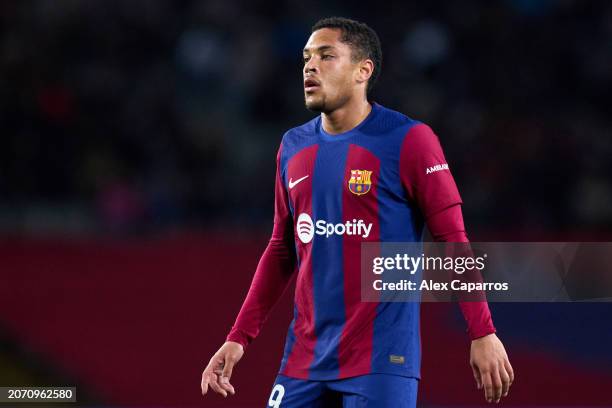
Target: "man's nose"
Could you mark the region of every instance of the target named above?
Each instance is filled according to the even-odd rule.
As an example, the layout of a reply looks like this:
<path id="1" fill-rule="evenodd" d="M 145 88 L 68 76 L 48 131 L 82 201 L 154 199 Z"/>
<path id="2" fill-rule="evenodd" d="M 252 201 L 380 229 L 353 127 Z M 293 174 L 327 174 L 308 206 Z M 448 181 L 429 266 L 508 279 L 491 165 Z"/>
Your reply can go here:
<path id="1" fill-rule="evenodd" d="M 317 73 L 318 69 L 317 65 L 313 62 L 314 58 L 312 58 L 305 64 L 304 69 L 304 73 Z"/>

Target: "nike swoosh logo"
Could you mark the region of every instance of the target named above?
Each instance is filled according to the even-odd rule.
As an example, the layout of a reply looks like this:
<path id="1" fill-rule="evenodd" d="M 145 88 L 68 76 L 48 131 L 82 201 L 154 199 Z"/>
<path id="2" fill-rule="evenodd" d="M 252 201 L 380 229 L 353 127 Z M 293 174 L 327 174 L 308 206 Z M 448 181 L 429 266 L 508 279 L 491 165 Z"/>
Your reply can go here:
<path id="1" fill-rule="evenodd" d="M 308 175 L 305 176 L 300 178 L 294 181 L 293 182 L 291 177 L 288 184 L 289 189 L 291 189 L 297 185 L 299 183 L 308 177 L 310 176 Z"/>

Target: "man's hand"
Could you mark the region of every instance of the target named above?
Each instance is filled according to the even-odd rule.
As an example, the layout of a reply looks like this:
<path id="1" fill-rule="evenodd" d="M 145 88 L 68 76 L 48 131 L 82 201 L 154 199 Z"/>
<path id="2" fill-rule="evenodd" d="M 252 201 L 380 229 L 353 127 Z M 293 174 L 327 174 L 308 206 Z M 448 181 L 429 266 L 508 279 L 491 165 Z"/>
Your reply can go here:
<path id="1" fill-rule="evenodd" d="M 230 380 L 233 368 L 243 356 L 244 350 L 242 345 L 236 342 L 227 341 L 223 345 L 214 355 L 205 369 L 202 374 L 201 386 L 202 394 L 206 396 L 209 386 L 216 392 L 226 397 L 228 394 L 235 395 L 235 388 L 230 384 Z"/>
<path id="2" fill-rule="evenodd" d="M 510 387 L 514 379 L 514 373 L 506 352 L 504 346 L 495 334 L 488 335 L 471 341 L 470 364 L 479 390 L 484 388 L 485 398 L 488 402 L 494 402 L 498 403 L 502 396 L 507 396 Z"/>

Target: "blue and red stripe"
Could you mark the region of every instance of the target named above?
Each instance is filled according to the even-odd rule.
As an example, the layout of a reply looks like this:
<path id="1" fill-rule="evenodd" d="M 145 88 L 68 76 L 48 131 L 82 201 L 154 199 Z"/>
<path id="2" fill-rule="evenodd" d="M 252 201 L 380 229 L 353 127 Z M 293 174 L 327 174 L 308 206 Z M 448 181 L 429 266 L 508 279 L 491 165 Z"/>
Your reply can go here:
<path id="1" fill-rule="evenodd" d="M 293 340 L 282 363 L 280 372 L 285 375 L 300 378 L 308 378 L 308 369 L 313 359 L 313 351 L 317 340 L 315 328 L 316 311 L 314 305 L 313 289 L 312 260 L 313 245 L 302 243 L 297 236 L 297 231 L 294 230 L 299 269 L 295 292 L 295 301 L 294 318 L 290 330 L 290 335 Z M 309 175 L 294 188 L 288 191 L 290 205 L 294 214 L 294 219 L 298 219 L 294 211 L 312 213 L 313 183 L 318 146 L 315 144 L 301 150 L 289 159 L 287 163 L 287 174 Z M 301 190 L 302 194 L 298 194 L 297 188 Z M 286 186 L 289 180 L 285 180 Z"/>

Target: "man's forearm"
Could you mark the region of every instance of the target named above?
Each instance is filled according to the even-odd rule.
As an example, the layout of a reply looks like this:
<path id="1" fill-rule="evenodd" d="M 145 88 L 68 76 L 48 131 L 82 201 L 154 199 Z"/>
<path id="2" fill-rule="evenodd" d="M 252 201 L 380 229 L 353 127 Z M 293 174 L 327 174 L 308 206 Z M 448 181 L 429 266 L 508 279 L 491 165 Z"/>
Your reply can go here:
<path id="1" fill-rule="evenodd" d="M 286 233 L 279 233 L 275 224 L 275 230 L 259 262 L 248 293 L 233 327 L 228 335 L 227 340 L 239 343 L 245 348 L 257 336 L 271 309 L 276 303 L 288 285 L 296 267 L 295 252 L 292 248 L 291 243 L 292 237 L 288 237 Z"/>
<path id="2" fill-rule="evenodd" d="M 461 211 L 461 206 L 457 204 L 439 212 L 433 215 L 427 220 L 427 224 L 433 237 L 436 242 L 469 242 L 465 231 L 463 219 Z M 459 302 L 460 308 L 468 326 L 467 330 L 472 340 L 496 332 L 488 305 L 487 301 L 474 301 L 472 302 Z"/>

